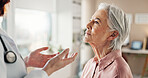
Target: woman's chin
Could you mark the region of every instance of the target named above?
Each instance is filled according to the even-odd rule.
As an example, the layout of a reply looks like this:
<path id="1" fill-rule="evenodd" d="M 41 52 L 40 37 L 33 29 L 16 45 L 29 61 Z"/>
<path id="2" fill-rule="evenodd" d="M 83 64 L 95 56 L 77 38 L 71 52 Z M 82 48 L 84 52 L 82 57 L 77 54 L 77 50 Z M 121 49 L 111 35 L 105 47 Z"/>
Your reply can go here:
<path id="1" fill-rule="evenodd" d="M 85 43 L 89 43 L 90 40 L 88 38 L 84 38 L 83 40 Z"/>

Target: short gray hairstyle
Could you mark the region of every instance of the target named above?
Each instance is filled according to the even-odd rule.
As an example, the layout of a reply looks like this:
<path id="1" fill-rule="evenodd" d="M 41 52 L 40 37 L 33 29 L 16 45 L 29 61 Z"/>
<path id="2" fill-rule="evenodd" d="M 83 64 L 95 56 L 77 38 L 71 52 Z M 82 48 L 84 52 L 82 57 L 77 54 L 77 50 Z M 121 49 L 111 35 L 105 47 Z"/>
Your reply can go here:
<path id="1" fill-rule="evenodd" d="M 116 6 L 110 4 L 104 3 L 100 3 L 100 6 L 99 4 L 98 9 L 103 9 L 107 11 L 108 15 L 108 20 L 107 18 L 108 25 L 112 32 L 113 31 L 117 30 L 119 32 L 119 36 L 113 40 L 111 41 L 110 48 L 112 48 L 112 50 L 118 50 L 120 49 L 121 51 L 121 48 L 123 44 L 123 43 L 129 34 L 130 30 L 130 28 L 129 19 L 128 19 L 126 14 L 124 13 L 122 9 L 121 9 Z"/>

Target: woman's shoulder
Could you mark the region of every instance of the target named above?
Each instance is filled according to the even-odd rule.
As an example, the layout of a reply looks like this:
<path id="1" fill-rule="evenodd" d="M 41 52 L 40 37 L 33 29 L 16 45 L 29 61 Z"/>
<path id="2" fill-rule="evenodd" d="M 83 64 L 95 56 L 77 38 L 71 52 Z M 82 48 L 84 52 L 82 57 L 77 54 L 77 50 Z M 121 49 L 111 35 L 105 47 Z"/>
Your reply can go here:
<path id="1" fill-rule="evenodd" d="M 129 66 L 126 61 L 125 61 L 123 57 L 119 57 L 115 60 L 116 66 L 116 68 L 119 76 L 126 76 L 127 77 L 128 75 L 128 78 L 132 78 L 132 75 L 131 70 Z"/>
<path id="2" fill-rule="evenodd" d="M 84 67 L 88 67 L 94 62 L 94 58 L 92 58 L 88 60 L 84 65 Z"/>
<path id="3" fill-rule="evenodd" d="M 115 62 L 119 68 L 122 68 L 129 67 L 129 66 L 123 57 L 119 57 L 115 59 Z"/>
<path id="4" fill-rule="evenodd" d="M 89 59 L 85 64 L 88 65 L 92 63 L 93 62 L 93 58 Z"/>

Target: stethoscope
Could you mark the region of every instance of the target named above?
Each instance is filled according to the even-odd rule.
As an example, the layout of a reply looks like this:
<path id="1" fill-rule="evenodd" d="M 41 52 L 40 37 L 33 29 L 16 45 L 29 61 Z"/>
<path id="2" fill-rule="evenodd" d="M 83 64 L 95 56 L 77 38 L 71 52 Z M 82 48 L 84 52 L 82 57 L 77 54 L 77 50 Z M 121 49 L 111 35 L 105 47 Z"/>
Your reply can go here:
<path id="1" fill-rule="evenodd" d="M 17 58 L 16 54 L 12 51 L 8 51 L 8 50 L 0 34 L 0 39 L 3 46 L 5 52 L 4 53 L 4 61 L 7 63 L 15 63 L 17 59 Z"/>

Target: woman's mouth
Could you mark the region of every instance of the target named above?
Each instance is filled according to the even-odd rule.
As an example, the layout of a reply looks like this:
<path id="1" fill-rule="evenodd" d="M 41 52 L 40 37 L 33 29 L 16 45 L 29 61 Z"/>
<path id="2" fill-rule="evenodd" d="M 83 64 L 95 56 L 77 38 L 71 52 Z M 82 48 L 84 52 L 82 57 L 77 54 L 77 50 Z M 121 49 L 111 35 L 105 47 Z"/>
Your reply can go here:
<path id="1" fill-rule="evenodd" d="M 87 33 L 87 35 L 92 35 L 89 33 Z"/>
<path id="2" fill-rule="evenodd" d="M 86 32 L 87 35 L 92 35 L 88 32 Z"/>
<path id="3" fill-rule="evenodd" d="M 87 30 L 86 30 L 85 34 L 86 36 L 90 36 L 91 35 L 91 31 Z"/>

